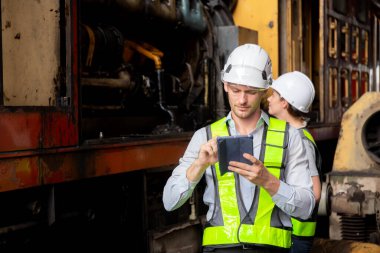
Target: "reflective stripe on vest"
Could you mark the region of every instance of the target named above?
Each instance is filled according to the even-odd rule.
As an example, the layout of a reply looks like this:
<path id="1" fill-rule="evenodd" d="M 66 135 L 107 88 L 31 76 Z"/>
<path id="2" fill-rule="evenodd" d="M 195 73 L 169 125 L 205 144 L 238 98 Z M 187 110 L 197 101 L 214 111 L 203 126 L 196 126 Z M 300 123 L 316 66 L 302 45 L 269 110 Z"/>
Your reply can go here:
<path id="1" fill-rule="evenodd" d="M 305 237 L 312 237 L 315 235 L 316 225 L 316 221 L 302 221 L 292 217 L 291 222 L 292 220 L 293 230 L 292 234 L 296 236 Z"/>
<path id="2" fill-rule="evenodd" d="M 316 144 L 313 137 L 310 132 L 305 129 L 300 129 L 303 131 L 300 133 L 303 133 L 305 137 L 309 140 L 315 145 L 316 145 Z"/>
<path id="3" fill-rule="evenodd" d="M 220 203 L 220 208 L 216 207 L 213 216 L 204 231 L 203 240 L 203 246 L 222 245 L 251 244 L 267 245 L 282 248 L 290 248 L 291 242 L 291 231 L 282 227 L 276 227 L 270 225 L 273 224 L 281 224 L 277 215 L 272 215 L 275 205 L 270 195 L 262 187 L 256 187 L 256 192 L 258 192 L 258 199 L 254 199 L 257 203 L 257 211 L 253 218 L 244 221 L 240 211 L 242 203 L 240 194 L 237 190 L 237 179 L 235 179 L 235 173 L 226 173 L 222 176 L 219 170 L 219 164 L 217 163 L 213 166 L 214 180 L 216 179 L 216 197 L 219 197 L 219 201 L 215 200 L 215 203 Z M 286 122 L 278 120 L 274 118 L 270 118 L 270 123 L 268 129 L 262 134 L 266 137 L 261 149 L 265 149 L 264 160 L 264 164 L 267 168 L 276 178 L 280 178 L 280 172 L 283 167 L 284 145 L 287 132 Z M 225 117 L 224 118 L 210 125 L 212 136 L 224 136 L 229 135 Z M 223 224 L 217 224 L 219 220 Z"/>
<path id="4" fill-rule="evenodd" d="M 315 235 L 316 227 L 316 213 L 315 211 L 311 218 L 307 220 L 303 220 L 293 217 L 291 218 L 293 229 L 292 233 L 294 236 L 301 237 L 312 237 Z M 314 146 L 317 154 L 317 152 L 316 144 L 314 140 L 314 139 L 310 133 L 305 129 L 300 129 L 300 133 L 303 139 L 304 138 L 306 137 Z M 318 156 L 316 155 L 317 160 Z M 317 206 L 314 208 L 317 209 Z"/>

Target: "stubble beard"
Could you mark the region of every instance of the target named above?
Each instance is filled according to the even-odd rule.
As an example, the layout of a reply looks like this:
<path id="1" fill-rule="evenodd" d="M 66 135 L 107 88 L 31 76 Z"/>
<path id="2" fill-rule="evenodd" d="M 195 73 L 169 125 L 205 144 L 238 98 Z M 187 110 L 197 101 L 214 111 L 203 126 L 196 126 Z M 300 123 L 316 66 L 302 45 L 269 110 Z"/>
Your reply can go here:
<path id="1" fill-rule="evenodd" d="M 238 110 L 235 106 L 233 111 L 236 117 L 242 119 L 247 119 L 253 116 L 258 108 L 255 109 L 251 107 L 250 108 L 248 111 L 242 112 Z"/>

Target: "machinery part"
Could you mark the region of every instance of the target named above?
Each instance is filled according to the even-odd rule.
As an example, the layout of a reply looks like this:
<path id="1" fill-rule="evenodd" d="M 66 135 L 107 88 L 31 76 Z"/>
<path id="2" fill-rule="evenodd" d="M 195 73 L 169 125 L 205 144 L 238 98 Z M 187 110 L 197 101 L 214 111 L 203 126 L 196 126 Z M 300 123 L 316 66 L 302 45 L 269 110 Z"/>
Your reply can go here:
<path id="1" fill-rule="evenodd" d="M 380 115 L 380 92 L 367 92 L 352 106 L 344 113 L 341 125 L 341 132 L 334 158 L 333 171 L 367 171 L 369 170 L 380 171 L 379 140 L 379 128 L 378 130 Z"/>
<path id="2" fill-rule="evenodd" d="M 372 242 L 376 242 L 375 237 L 378 228 L 377 228 L 375 215 L 369 215 L 363 216 L 347 214 L 333 212 L 329 217 L 330 229 L 329 227 L 330 235 L 330 239 L 339 240 L 350 240 Z"/>
<path id="3" fill-rule="evenodd" d="M 340 220 L 342 229 L 342 238 L 348 240 L 366 241 L 366 236 L 365 229 L 366 225 L 365 220 L 363 217 L 357 216 L 341 215 L 343 216 L 340 216 Z"/>
<path id="4" fill-rule="evenodd" d="M 156 1 L 134 0 L 116 0 L 112 1 L 96 0 L 83 0 L 83 6 L 87 9 L 93 9 L 102 7 L 102 10 L 118 11 L 124 13 L 133 13 L 142 16 L 151 18 L 153 17 L 158 20 L 170 23 L 174 26 L 178 26 L 179 25 L 189 29 L 192 31 L 200 33 L 204 32 L 207 26 L 205 22 L 205 14 L 203 11 L 203 6 L 200 1 L 188 0 L 160 0 Z"/>
<path id="5" fill-rule="evenodd" d="M 201 241 L 202 227 L 198 219 L 194 221 L 181 224 L 164 231 L 149 231 L 150 252 L 154 253 L 173 252 L 178 252 L 195 253 L 200 252 L 201 248 Z"/>
<path id="6" fill-rule="evenodd" d="M 331 240 L 319 238 L 315 238 L 313 243 L 313 247 L 312 248 L 311 253 L 378 253 L 380 250 L 380 246 L 370 243 L 357 242 L 342 240 L 336 241 L 338 240 Z"/>
<path id="7" fill-rule="evenodd" d="M 379 129 L 380 121 L 380 111 L 378 111 L 368 118 L 363 128 L 363 141 L 364 149 L 367 150 L 368 154 L 375 162 L 380 163 L 380 127 Z"/>
<path id="8" fill-rule="evenodd" d="M 330 203 L 330 198 L 332 194 L 332 189 L 330 185 L 328 183 L 324 182 L 322 183 L 321 198 L 319 204 L 318 211 L 318 215 L 326 216 L 330 215 L 331 210 Z"/>
<path id="9" fill-rule="evenodd" d="M 91 27 L 88 25 L 83 24 L 82 28 L 84 32 L 82 32 L 82 41 L 81 43 L 83 47 L 87 47 L 87 50 L 83 50 L 85 63 L 84 65 L 89 71 L 93 71 L 95 66 L 101 66 L 106 69 L 112 70 L 119 66 L 122 60 L 123 43 L 124 39 L 123 35 L 120 30 L 115 27 L 110 25 L 106 25 Z"/>
<path id="10" fill-rule="evenodd" d="M 331 197 L 330 231 L 335 231 L 329 235 L 333 239 L 344 239 L 368 241 L 371 234 L 377 231 L 380 223 L 377 215 L 380 210 L 380 178 L 379 139 L 380 99 L 380 93 L 376 92 L 367 92 L 348 109 L 343 116 L 340 135 L 335 154 L 332 172 L 327 175 L 334 194 Z"/>

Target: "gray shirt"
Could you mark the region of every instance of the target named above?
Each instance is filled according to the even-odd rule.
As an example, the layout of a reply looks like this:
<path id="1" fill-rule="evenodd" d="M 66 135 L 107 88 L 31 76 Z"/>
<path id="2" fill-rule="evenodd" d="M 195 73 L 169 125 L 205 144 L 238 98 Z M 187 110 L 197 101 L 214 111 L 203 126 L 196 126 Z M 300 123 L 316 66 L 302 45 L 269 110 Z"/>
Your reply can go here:
<path id="1" fill-rule="evenodd" d="M 315 200 L 312 190 L 312 183 L 305 150 L 299 131 L 292 127 L 289 127 L 289 142 L 286 151 L 286 155 L 284 176 L 285 180 L 281 182 L 278 192 L 271 197 L 274 202 L 284 213 L 280 213 L 280 218 L 285 226 L 292 226 L 288 215 L 303 219 L 307 219 L 311 214 L 314 207 Z M 165 209 L 169 211 L 176 209 L 185 203 L 191 195 L 198 182 L 190 182 L 185 175 L 187 170 L 197 158 L 201 145 L 207 142 L 206 128 L 201 128 L 195 132 L 179 164 L 173 171 L 164 188 L 163 195 L 163 201 Z M 205 172 L 206 182 L 207 185 L 204 194 L 203 201 L 209 207 L 206 218 L 208 222 L 211 218 L 214 207 L 215 188 L 213 182 L 211 167 L 208 167 Z M 261 117 L 257 124 L 256 128 L 252 133 L 254 154 L 256 158 L 261 150 L 261 142 L 264 128 L 264 124 L 269 124 L 269 118 L 267 114 L 262 112 Z M 244 205 L 248 211 L 253 202 L 256 185 L 252 183 L 242 176 L 238 175 L 240 179 L 240 184 Z M 226 118 L 229 126 L 231 135 L 238 135 L 230 113 Z"/>
<path id="2" fill-rule="evenodd" d="M 313 176 L 317 176 L 319 175 L 318 170 L 316 165 L 316 161 L 315 148 L 313 144 L 307 139 L 303 139 L 303 143 L 305 147 L 306 151 L 306 155 L 309 163 L 310 175 Z"/>

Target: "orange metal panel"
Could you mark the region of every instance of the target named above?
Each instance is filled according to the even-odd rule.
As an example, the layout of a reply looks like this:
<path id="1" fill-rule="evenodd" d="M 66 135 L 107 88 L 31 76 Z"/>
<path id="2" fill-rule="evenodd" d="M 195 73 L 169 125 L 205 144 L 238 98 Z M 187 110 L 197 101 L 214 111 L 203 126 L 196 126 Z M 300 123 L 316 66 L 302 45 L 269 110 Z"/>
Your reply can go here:
<path id="1" fill-rule="evenodd" d="M 24 157 L 26 158 L 4 159 L 0 160 L 0 192 L 4 192 L 6 191 L 35 186 L 39 184 L 38 167 L 38 157 Z"/>
<path id="2" fill-rule="evenodd" d="M 165 166 L 173 165 L 178 163 L 179 158 L 184 152 L 187 145 L 187 141 L 185 142 L 162 143 L 153 145 L 142 145 L 129 147 L 122 149 L 110 149 L 103 152 L 96 152 L 93 161 L 96 169 L 95 172 L 97 175 L 110 174 L 147 168 L 155 168 Z"/>
<path id="3" fill-rule="evenodd" d="M 48 184 L 59 183 L 93 177 L 97 177 L 143 169 L 151 169 L 176 165 L 183 154 L 189 141 L 189 136 L 169 139 L 138 141 L 119 144 L 102 144 L 83 147 L 45 150 L 43 153 L 38 153 L 24 152 L 28 156 L 22 157 L 23 153 L 20 153 L 13 157 L 4 155 L 0 162 L 0 170 L 1 174 L 0 185 L 0 192 Z"/>
<path id="4" fill-rule="evenodd" d="M 77 145 L 78 141 L 78 136 L 77 125 L 74 125 L 74 122 L 77 122 L 72 113 L 68 112 L 63 112 L 60 111 L 56 112 L 51 112 L 44 114 L 43 119 L 43 147 L 46 148 L 55 147 L 72 146 Z"/>
<path id="5" fill-rule="evenodd" d="M 36 112 L 31 112 L 27 113 L 23 112 L 0 112 L 0 152 L 13 151 L 25 150 L 38 148 L 40 144 L 41 126 L 41 118 L 40 113 Z"/>
<path id="6" fill-rule="evenodd" d="M 55 112 L 43 112 L 39 111 L 31 112 L 10 112 L 0 112 L 0 152 L 10 152 L 43 148 L 73 146 L 78 144 L 78 135 L 77 126 L 72 122 L 76 122 L 71 113 L 67 112 L 53 111 Z"/>

